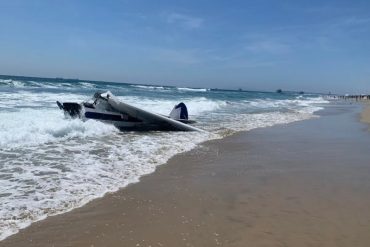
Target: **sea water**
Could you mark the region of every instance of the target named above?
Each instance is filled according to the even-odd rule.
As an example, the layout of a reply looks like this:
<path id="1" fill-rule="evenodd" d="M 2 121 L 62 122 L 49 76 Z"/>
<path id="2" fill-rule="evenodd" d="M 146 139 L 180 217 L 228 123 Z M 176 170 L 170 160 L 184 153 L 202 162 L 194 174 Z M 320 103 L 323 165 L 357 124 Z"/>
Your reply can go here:
<path id="1" fill-rule="evenodd" d="M 0 241 L 32 223 L 50 216 L 69 211 L 105 194 L 139 181 L 141 176 L 154 172 L 157 166 L 163 164 L 174 155 L 193 149 L 200 143 L 210 139 L 221 138 L 239 131 L 245 131 L 312 118 L 315 112 L 321 109 L 327 102 L 320 95 L 312 94 L 251 92 L 241 91 L 231 91 L 212 89 L 128 84 L 107 82 L 74 80 L 0 76 Z M 90 99 L 97 90 L 104 91 L 109 90 L 121 100 L 140 108 L 153 112 L 168 115 L 174 105 L 183 102 L 187 105 L 190 118 L 197 121 L 195 126 L 207 131 L 201 132 L 121 132 L 113 126 L 92 120 L 84 121 L 66 118 L 55 102 L 79 102 Z"/>

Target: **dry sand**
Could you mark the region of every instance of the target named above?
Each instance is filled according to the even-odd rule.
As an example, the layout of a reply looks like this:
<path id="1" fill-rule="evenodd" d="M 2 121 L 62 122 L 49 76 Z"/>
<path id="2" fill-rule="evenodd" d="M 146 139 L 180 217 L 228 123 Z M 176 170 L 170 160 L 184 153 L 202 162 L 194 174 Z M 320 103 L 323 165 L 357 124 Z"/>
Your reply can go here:
<path id="1" fill-rule="evenodd" d="M 86 206 L 65 214 L 49 218 L 37 223 L 0 243 L 0 246 L 169 246 L 249 246 L 268 247 L 289 246 L 293 247 L 308 246 L 370 247 L 370 154 L 368 149 L 370 145 L 370 134 L 364 130 L 364 125 L 356 121 L 359 107 L 353 105 L 335 106 L 324 112 L 324 116 L 318 119 L 242 133 L 217 141 L 212 141 L 204 144 L 198 149 L 175 157 L 157 170 L 154 174 L 144 177 L 141 182 L 92 202 Z"/>

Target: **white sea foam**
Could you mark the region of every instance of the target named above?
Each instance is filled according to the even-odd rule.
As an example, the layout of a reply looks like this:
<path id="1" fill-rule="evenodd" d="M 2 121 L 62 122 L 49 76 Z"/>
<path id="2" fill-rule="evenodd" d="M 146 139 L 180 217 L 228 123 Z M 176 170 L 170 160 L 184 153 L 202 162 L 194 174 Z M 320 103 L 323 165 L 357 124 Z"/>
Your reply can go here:
<path id="1" fill-rule="evenodd" d="M 11 87 L 17 88 L 21 88 L 25 86 L 24 82 L 16 80 L 8 79 L 0 79 L 0 84 L 4 84 Z"/>
<path id="2" fill-rule="evenodd" d="M 16 93 L 4 93 L 0 94 L 0 107 L 7 108 L 35 107 L 40 107 L 47 106 L 55 108 L 56 104 L 56 100 L 64 102 L 79 102 L 85 100 L 87 100 L 92 97 L 79 94 L 55 93 L 47 93 L 45 92 L 36 94 L 28 91 L 24 91 L 22 89 Z"/>
<path id="3" fill-rule="evenodd" d="M 83 89 L 84 88 L 91 89 L 95 88 L 95 85 L 93 83 L 87 82 L 79 82 L 79 85 L 81 85 Z"/>
<path id="4" fill-rule="evenodd" d="M 145 89 L 150 89 L 159 90 L 163 90 L 166 88 L 162 86 L 155 86 L 139 85 L 130 85 L 131 87 Z"/>
<path id="5" fill-rule="evenodd" d="M 10 79 L 0 79 L 0 83 L 2 83 L 7 84 L 12 82 L 12 80 Z"/>
<path id="6" fill-rule="evenodd" d="M 168 115 L 174 106 L 181 102 L 183 102 L 187 105 L 188 109 L 190 115 L 199 115 L 205 112 L 213 111 L 219 109 L 228 104 L 224 101 L 220 100 L 209 100 L 204 97 L 197 97 L 176 99 L 153 99 L 141 97 L 123 96 L 118 96 L 117 98 L 127 103 L 143 109 L 152 112 L 165 115 Z"/>
<path id="7" fill-rule="evenodd" d="M 310 98 L 298 99 L 286 99 L 282 100 L 266 99 L 258 99 L 251 101 L 243 101 L 249 104 L 251 106 L 260 109 L 288 109 L 295 110 L 303 108 L 312 109 L 314 109 L 313 112 L 319 110 L 319 107 L 317 110 L 315 105 L 324 104 L 329 103 L 321 97 L 308 97 Z"/>
<path id="8" fill-rule="evenodd" d="M 2 221 L 0 225 L 0 238 L 4 238 L 35 221 L 42 219 L 49 215 L 61 213 L 80 206 L 93 199 L 101 196 L 110 191 L 114 191 L 130 183 L 137 182 L 141 176 L 153 172 L 156 166 L 165 163 L 169 158 L 177 153 L 192 149 L 198 143 L 209 138 L 207 133 L 199 133 L 190 136 L 179 133 L 154 133 L 149 136 L 126 133 L 118 133 L 113 131 L 105 134 L 103 138 L 96 136 L 85 138 L 64 139 L 60 141 L 41 145 L 24 147 L 2 151 L 3 163 L 2 172 L 12 178 L 1 184 L 1 193 L 8 193 L 7 200 L 0 200 L 0 217 Z"/>
<path id="9" fill-rule="evenodd" d="M 181 87 L 176 88 L 181 91 L 185 91 L 200 92 L 206 92 L 210 89 L 202 88 L 191 88 Z"/>
<path id="10" fill-rule="evenodd" d="M 84 138 L 90 136 L 99 136 L 116 130 L 113 126 L 107 125 L 100 122 L 94 121 L 83 122 L 77 119 L 69 120 L 64 118 L 63 114 L 59 110 L 47 109 L 43 110 L 29 109 L 22 109 L 15 114 L 14 112 L 4 112 L 0 113 L 0 118 L 6 120 L 0 122 L 0 149 L 6 149 L 27 146 L 31 146 L 59 141 L 76 137 Z"/>

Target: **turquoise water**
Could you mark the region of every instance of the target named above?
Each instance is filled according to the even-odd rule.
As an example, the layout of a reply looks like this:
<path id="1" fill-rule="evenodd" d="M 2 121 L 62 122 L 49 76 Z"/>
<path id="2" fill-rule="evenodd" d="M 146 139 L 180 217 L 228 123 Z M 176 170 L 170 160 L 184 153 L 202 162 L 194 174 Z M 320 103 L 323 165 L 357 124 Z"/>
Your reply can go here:
<path id="1" fill-rule="evenodd" d="M 0 76 L 0 240 L 37 221 L 51 215 L 62 213 L 83 205 L 95 198 L 103 196 L 107 192 L 115 191 L 134 182 L 138 182 L 141 176 L 153 172 L 157 166 L 163 164 L 174 155 L 195 148 L 200 143 L 207 140 L 224 137 L 238 131 L 245 131 L 303 120 L 315 117 L 314 113 L 322 108 L 327 102 L 319 95 L 310 94 L 253 92 L 216 90 L 215 89 L 141 85 L 108 82 L 22 77 Z M 79 102 L 90 99 L 97 90 L 109 90 L 121 100 L 138 107 L 157 113 L 168 115 L 175 104 L 183 101 L 188 107 L 190 118 L 197 121 L 196 126 L 207 131 L 203 133 L 171 132 L 121 132 L 111 125 L 91 120 L 84 122 L 77 119 L 67 119 L 54 102 L 63 101 Z"/>

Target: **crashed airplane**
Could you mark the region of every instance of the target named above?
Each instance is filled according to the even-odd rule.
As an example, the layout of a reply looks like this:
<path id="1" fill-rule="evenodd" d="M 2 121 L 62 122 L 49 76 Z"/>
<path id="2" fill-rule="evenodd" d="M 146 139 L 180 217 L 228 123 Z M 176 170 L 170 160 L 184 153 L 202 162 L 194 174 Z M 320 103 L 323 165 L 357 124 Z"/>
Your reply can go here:
<path id="1" fill-rule="evenodd" d="M 120 101 L 110 92 L 99 92 L 95 93 L 91 102 L 74 103 L 70 102 L 61 103 L 57 101 L 58 107 L 68 116 L 74 118 L 79 118 L 85 121 L 91 119 L 114 125 L 121 130 L 143 130 L 196 131 L 201 131 L 199 128 L 189 125 L 196 122 L 188 119 L 188 113 L 186 105 L 182 102 L 174 107 L 169 116 L 166 116 L 149 112 Z"/>

